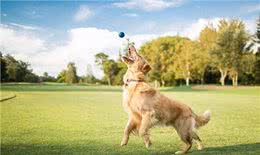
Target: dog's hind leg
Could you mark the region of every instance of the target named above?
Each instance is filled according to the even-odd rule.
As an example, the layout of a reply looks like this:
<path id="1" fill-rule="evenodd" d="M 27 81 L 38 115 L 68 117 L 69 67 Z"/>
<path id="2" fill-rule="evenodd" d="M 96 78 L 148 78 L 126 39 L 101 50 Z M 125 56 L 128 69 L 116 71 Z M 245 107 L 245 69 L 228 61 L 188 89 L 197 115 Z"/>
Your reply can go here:
<path id="1" fill-rule="evenodd" d="M 192 131 L 192 137 L 195 141 L 197 145 L 197 149 L 200 150 L 204 149 L 203 148 L 203 144 L 202 146 L 201 140 L 195 131 Z"/>
<path id="2" fill-rule="evenodd" d="M 146 148 L 149 148 L 151 145 L 152 144 L 150 138 L 149 134 L 149 130 L 151 127 L 151 114 L 150 112 L 146 112 L 142 115 L 142 119 L 141 124 L 139 130 L 139 134 L 142 138 L 143 137 Z"/>
<path id="3" fill-rule="evenodd" d="M 128 122 L 124 130 L 124 133 L 123 138 L 121 142 L 121 146 L 127 145 L 129 138 L 129 136 L 132 131 L 133 130 L 137 127 L 136 126 L 135 122 L 131 119 L 129 118 Z"/>
<path id="4" fill-rule="evenodd" d="M 181 135 L 181 138 L 184 143 L 185 143 L 185 148 L 184 146 L 183 150 L 175 152 L 175 154 L 179 154 L 177 155 L 182 154 L 183 154 L 188 152 L 192 146 L 192 138 L 190 134 L 186 134 L 188 135 Z"/>
<path id="5" fill-rule="evenodd" d="M 195 125 L 195 121 L 193 117 L 191 120 L 192 124 L 191 122 L 191 128 L 190 132 L 192 137 L 192 139 L 194 139 L 197 146 L 198 151 L 199 150 L 202 150 L 203 148 L 203 144 L 202 146 L 201 140 L 197 133 L 197 131 Z"/>
<path id="6" fill-rule="evenodd" d="M 175 154 L 183 154 L 188 152 L 192 146 L 193 135 L 192 130 L 192 120 L 188 118 L 189 119 L 181 119 L 179 120 L 177 128 L 176 127 L 177 132 L 179 135 L 181 139 L 185 144 L 185 147 L 180 151 L 175 152 Z"/>

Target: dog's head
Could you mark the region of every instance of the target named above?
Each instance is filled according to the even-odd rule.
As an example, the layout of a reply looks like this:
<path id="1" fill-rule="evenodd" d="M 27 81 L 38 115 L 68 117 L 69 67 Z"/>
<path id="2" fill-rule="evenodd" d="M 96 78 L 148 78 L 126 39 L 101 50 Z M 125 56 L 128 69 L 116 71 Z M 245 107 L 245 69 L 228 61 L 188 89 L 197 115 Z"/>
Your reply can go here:
<path id="1" fill-rule="evenodd" d="M 122 61 L 127 65 L 128 69 L 126 74 L 127 78 L 131 79 L 132 78 L 138 80 L 143 80 L 145 76 L 151 69 L 150 65 L 147 62 L 142 56 L 138 54 L 134 46 L 132 45 L 129 47 L 128 54 L 122 57 Z"/>

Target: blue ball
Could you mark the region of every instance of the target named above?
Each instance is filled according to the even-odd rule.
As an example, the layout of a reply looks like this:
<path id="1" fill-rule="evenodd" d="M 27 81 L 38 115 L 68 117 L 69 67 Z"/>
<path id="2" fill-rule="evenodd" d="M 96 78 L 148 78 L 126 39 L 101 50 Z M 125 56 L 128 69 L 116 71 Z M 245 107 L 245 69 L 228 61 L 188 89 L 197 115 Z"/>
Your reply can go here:
<path id="1" fill-rule="evenodd" d="M 124 32 L 120 32 L 119 35 L 120 38 L 122 38 L 126 35 L 125 34 Z"/>

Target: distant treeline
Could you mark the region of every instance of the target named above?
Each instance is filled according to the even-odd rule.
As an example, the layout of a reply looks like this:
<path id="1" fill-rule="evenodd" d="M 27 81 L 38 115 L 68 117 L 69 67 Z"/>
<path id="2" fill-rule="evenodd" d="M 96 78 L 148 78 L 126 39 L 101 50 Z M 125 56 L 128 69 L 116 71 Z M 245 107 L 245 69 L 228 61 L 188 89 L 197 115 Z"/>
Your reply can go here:
<path id="1" fill-rule="evenodd" d="M 39 82 L 39 76 L 33 73 L 32 70 L 31 68 L 30 70 L 30 64 L 22 61 L 21 60 L 17 60 L 13 57 L 10 55 L 5 55 L 4 57 L 0 51 L 0 56 L 1 74 L 1 82 Z"/>
<path id="2" fill-rule="evenodd" d="M 168 86 L 194 83 L 195 84 L 207 84 L 211 83 L 225 85 L 225 83 L 231 84 L 235 86 L 239 84 L 247 85 L 260 84 L 260 17 L 257 21 L 257 30 L 254 35 L 250 35 L 245 29 L 245 25 L 242 21 L 233 19 L 228 21 L 224 20 L 219 21 L 218 27 L 216 28 L 210 24 L 201 31 L 198 40 L 191 40 L 188 38 L 177 36 L 170 36 L 157 38 L 145 44 L 140 48 L 139 53 L 144 56 L 150 64 L 152 68 L 148 75 L 148 82 L 155 82 L 155 85 L 159 85 Z M 126 66 L 120 60 L 116 61 L 112 60 L 108 56 L 101 52 L 96 55 L 96 63 L 101 66 L 105 76 L 103 81 L 107 80 L 107 83 L 113 85 L 122 83 L 122 77 L 126 70 Z"/>
<path id="3" fill-rule="evenodd" d="M 36 75 L 30 67 L 30 64 L 22 61 L 21 60 L 17 60 L 12 56 L 8 54 L 4 56 L 3 56 L 1 52 L 0 53 L 1 77 L 1 82 L 36 82 L 34 83 L 43 82 L 51 82 L 70 83 L 68 84 L 77 83 L 104 83 L 104 82 L 95 78 L 92 73 L 91 69 L 89 65 L 87 67 L 87 74 L 88 75 L 79 77 L 77 74 L 75 64 L 71 62 L 67 64 L 67 69 L 62 70 L 57 77 L 50 76 L 47 72 L 44 72 L 42 76 Z"/>
<path id="4" fill-rule="evenodd" d="M 191 40 L 188 38 L 177 36 L 170 36 L 157 38 L 145 44 L 140 48 L 139 53 L 145 57 L 150 64 L 152 68 L 148 75 L 148 82 L 154 82 L 156 85 L 169 86 L 185 84 L 218 84 L 225 85 L 225 83 L 236 85 L 240 84 L 247 85 L 260 84 L 260 17 L 257 22 L 257 30 L 254 35 L 250 35 L 245 29 L 245 25 L 242 21 L 236 20 L 221 20 L 217 28 L 214 27 L 210 24 L 201 31 L 198 40 Z M 102 52 L 95 55 L 95 63 L 100 66 L 105 76 L 100 80 L 95 77 L 92 72 L 91 66 L 86 64 L 86 75 L 79 77 L 77 74 L 77 68 L 73 62 L 68 63 L 67 68 L 61 71 L 57 77 L 49 76 L 46 71 L 41 77 L 33 73 L 28 63 L 16 59 L 10 55 L 1 55 L 1 82 L 51 82 L 74 83 L 104 84 L 113 85 L 121 85 L 123 82 L 122 78 L 127 68 L 125 64 L 120 59 L 114 60 Z"/>

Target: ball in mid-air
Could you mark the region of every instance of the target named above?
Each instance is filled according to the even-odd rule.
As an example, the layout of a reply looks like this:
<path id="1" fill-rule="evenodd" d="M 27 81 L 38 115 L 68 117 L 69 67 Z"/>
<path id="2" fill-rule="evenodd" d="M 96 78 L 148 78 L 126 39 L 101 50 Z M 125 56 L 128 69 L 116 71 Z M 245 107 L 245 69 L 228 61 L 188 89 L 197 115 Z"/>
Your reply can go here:
<path id="1" fill-rule="evenodd" d="M 123 32 L 121 32 L 118 34 L 120 38 L 123 38 L 125 35 L 125 33 Z"/>

